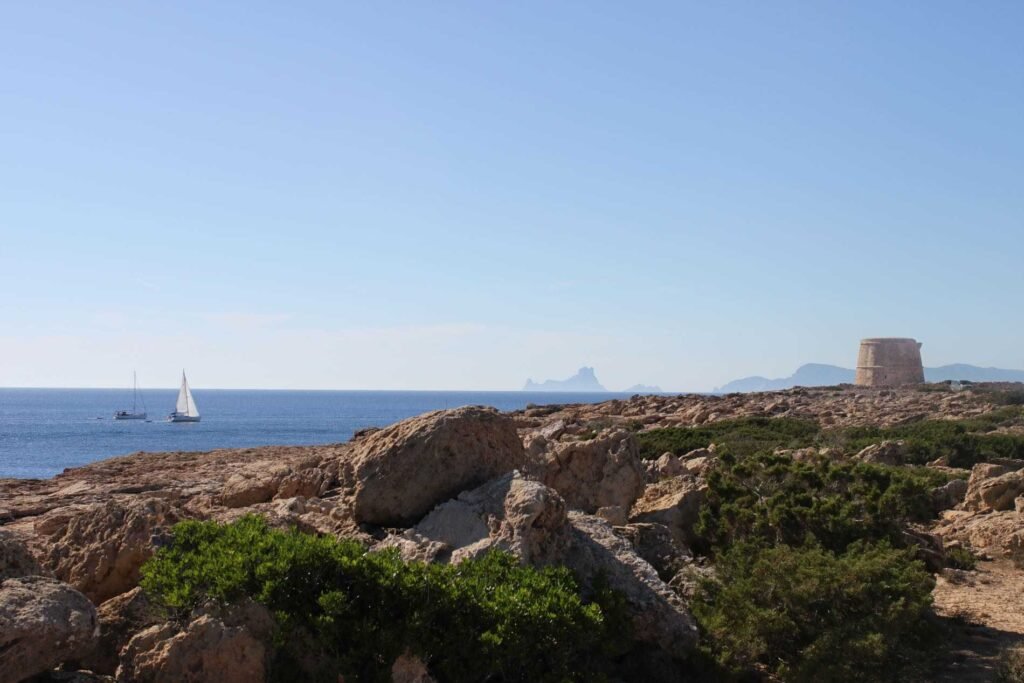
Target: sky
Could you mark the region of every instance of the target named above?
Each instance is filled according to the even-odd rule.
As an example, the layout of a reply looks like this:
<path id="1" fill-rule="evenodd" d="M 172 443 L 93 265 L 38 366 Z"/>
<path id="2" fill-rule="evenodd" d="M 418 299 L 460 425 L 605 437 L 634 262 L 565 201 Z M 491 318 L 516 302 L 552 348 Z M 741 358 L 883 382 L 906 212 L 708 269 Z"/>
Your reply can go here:
<path id="1" fill-rule="evenodd" d="M 706 390 L 746 375 L 786 376 L 805 361 L 854 366 L 861 337 L 912 336 L 921 341 L 926 366 L 960 362 L 1024 369 L 1024 2 L 631 2 L 339 2 L 9 3 L 0 22 L 0 315 L 0 386 L 126 386 L 137 368 L 141 386 L 174 386 L 183 367 L 195 387 L 347 389 L 519 389 L 526 380 L 567 377 L 586 364 L 610 390 L 642 382 L 680 391 Z"/>

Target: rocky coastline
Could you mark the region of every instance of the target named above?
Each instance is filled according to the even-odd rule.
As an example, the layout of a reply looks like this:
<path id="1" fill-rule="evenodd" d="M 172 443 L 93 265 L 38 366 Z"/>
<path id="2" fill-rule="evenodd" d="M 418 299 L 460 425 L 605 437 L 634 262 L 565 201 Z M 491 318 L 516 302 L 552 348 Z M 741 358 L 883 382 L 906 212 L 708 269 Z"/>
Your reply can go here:
<path id="1" fill-rule="evenodd" d="M 406 560 L 453 564 L 498 548 L 530 566 L 568 566 L 584 585 L 599 579 L 623 596 L 633 638 L 672 672 L 685 672 L 702 638 L 690 604 L 694 578 L 715 569 L 698 551 L 695 529 L 719 455 L 715 442 L 685 453 L 642 454 L 642 435 L 657 430 L 691 428 L 750 418 L 809 420 L 824 428 L 895 427 L 931 420 L 970 420 L 1005 408 L 999 399 L 1021 385 L 976 385 L 959 390 L 938 386 L 876 389 L 841 386 L 722 396 L 650 395 L 586 405 L 536 406 L 505 414 L 488 408 L 468 407 L 425 414 L 388 427 L 361 431 L 350 442 L 308 447 L 268 447 L 193 453 L 138 453 L 68 470 L 49 480 L 0 480 L 0 683 L 25 680 L 128 681 L 266 681 L 274 625 L 265 609 L 254 603 L 199 610 L 183 621 L 162 619 L 139 586 L 141 567 L 171 538 L 173 525 L 184 520 L 234 521 L 254 513 L 276 528 L 354 539 L 373 549 L 396 548 Z M 955 605 L 962 615 L 984 601 L 985 584 L 971 579 L 998 569 L 1005 585 L 1020 586 L 1024 563 L 1024 460 L 992 459 L 967 469 L 936 461 L 926 467 L 950 474 L 949 483 L 934 488 L 935 516 L 933 522 L 912 529 L 938 577 L 936 611 Z M 822 448 L 779 451 L 785 457 L 904 465 L 901 444 L 887 440 L 850 454 Z M 403 655 L 392 664 L 393 681 L 432 681 L 429 663 Z M 967 548 L 982 561 L 974 573 L 947 569 L 950 548 Z M 1024 635 L 1023 606 L 1000 616 L 1000 633 Z M 997 426 L 997 432 L 1021 436 L 1024 426 Z"/>

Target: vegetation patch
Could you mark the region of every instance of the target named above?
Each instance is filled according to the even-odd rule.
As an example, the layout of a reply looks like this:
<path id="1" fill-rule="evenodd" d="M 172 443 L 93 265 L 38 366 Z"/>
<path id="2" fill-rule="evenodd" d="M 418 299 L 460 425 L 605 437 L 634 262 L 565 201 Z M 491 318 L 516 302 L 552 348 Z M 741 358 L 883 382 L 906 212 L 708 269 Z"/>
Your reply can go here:
<path id="1" fill-rule="evenodd" d="M 863 542 L 850 545 L 845 553 L 835 554 L 815 545 L 765 547 L 756 543 L 739 543 L 716 557 L 716 580 L 705 582 L 693 609 L 711 643 L 711 651 L 721 664 L 737 672 L 760 665 L 784 681 L 815 682 L 907 680 L 915 667 L 928 660 L 927 649 L 933 646 L 937 633 L 929 617 L 934 580 L 908 550 L 893 549 L 884 543 L 872 544 Z"/>
<path id="2" fill-rule="evenodd" d="M 642 431 L 637 434 L 643 458 L 655 459 L 667 451 L 679 455 L 714 444 L 723 452 L 744 456 L 784 449 L 795 449 L 809 447 L 828 447 L 850 456 L 869 446 L 887 440 L 905 441 L 905 457 L 908 464 L 922 465 L 939 458 L 945 458 L 952 467 L 970 468 L 973 464 L 993 458 L 1024 459 L 1024 435 L 995 431 L 1009 427 L 1024 427 L 1024 407 L 1008 406 L 977 417 L 960 420 L 923 420 L 890 427 L 852 427 L 823 429 L 814 421 L 789 418 L 773 418 L 755 417 L 721 421 L 693 427 L 674 427 Z"/>
<path id="3" fill-rule="evenodd" d="M 933 517 L 930 491 L 935 484 L 933 475 L 912 469 L 818 459 L 802 462 L 768 452 L 741 456 L 725 453 L 708 475 L 707 498 L 697 527 L 704 549 L 715 558 L 715 578 L 702 583 L 693 610 L 705 634 L 708 654 L 724 667 L 737 673 L 757 667 L 785 681 L 908 680 L 929 657 L 924 654 L 939 636 L 930 612 L 933 581 L 913 547 L 904 547 L 903 530 L 908 523 Z"/>
<path id="4" fill-rule="evenodd" d="M 835 552 L 844 552 L 849 545 L 860 540 L 878 541 L 885 540 L 897 545 L 901 543 L 901 532 L 908 522 L 928 520 L 934 516 L 930 490 L 935 485 L 930 475 L 922 475 L 912 470 L 859 463 L 837 462 L 821 459 L 811 462 L 798 462 L 787 456 L 763 453 L 746 458 L 724 454 L 709 475 L 706 503 L 702 509 L 697 531 L 708 548 L 727 548 L 741 541 L 758 541 L 769 545 L 784 544 L 798 547 L 809 541 Z"/>
<path id="5" fill-rule="evenodd" d="M 961 547 L 946 548 L 945 555 L 946 565 L 951 568 L 970 571 L 975 569 L 978 559 L 968 548 Z"/>
<path id="6" fill-rule="evenodd" d="M 302 680 L 376 682 L 390 681 L 390 664 L 405 651 L 420 656 L 441 681 L 601 681 L 630 640 L 621 595 L 599 589 L 590 601 L 584 599 L 572 574 L 564 568 L 525 568 L 510 554 L 493 553 L 454 566 L 403 561 L 395 551 L 369 552 L 357 542 L 270 529 L 261 517 L 247 516 L 231 524 L 188 521 L 175 526 L 173 540 L 143 567 L 142 587 L 157 601 L 182 615 L 207 600 L 228 604 L 250 597 L 274 613 L 279 629 L 272 673 L 277 680 L 294 680 L 300 670 Z"/>
<path id="7" fill-rule="evenodd" d="M 726 452 L 741 456 L 783 448 L 798 448 L 814 445 L 821 430 L 816 422 L 789 418 L 750 417 L 715 422 L 693 427 L 664 428 L 641 432 L 637 435 L 643 459 L 656 459 L 667 451 L 679 456 L 714 443 Z"/>
<path id="8" fill-rule="evenodd" d="M 1020 408 L 1006 408 L 979 417 L 961 420 L 926 420 L 886 428 L 872 427 L 853 427 L 831 431 L 822 438 L 823 444 L 849 452 L 854 452 L 883 440 L 901 440 L 906 443 L 905 458 L 908 463 L 922 465 L 941 457 L 954 467 L 971 468 L 974 464 L 993 458 L 1024 459 L 1024 435 L 991 432 L 999 428 L 1024 424 L 1024 417 Z"/>

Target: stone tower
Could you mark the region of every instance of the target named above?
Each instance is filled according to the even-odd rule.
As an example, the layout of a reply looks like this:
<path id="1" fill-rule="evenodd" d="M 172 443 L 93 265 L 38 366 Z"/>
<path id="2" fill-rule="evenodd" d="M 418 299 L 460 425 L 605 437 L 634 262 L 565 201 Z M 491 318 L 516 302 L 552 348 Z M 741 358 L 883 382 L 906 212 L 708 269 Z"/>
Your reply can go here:
<path id="1" fill-rule="evenodd" d="M 855 384 L 859 386 L 876 387 L 924 383 L 924 373 L 920 350 L 921 344 L 914 339 L 906 338 L 870 338 L 861 340 L 856 373 Z"/>

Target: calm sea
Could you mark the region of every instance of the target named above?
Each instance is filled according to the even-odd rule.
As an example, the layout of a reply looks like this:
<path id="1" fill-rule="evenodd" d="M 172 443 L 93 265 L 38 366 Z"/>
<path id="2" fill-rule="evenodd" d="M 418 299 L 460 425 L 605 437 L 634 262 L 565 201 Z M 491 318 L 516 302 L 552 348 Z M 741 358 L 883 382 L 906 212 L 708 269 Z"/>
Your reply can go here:
<path id="1" fill-rule="evenodd" d="M 600 402 L 626 394 L 578 394 L 514 392 L 285 391 L 221 390 L 193 390 L 203 420 L 198 423 L 168 423 L 163 419 L 172 410 L 178 390 L 152 389 L 141 391 L 151 422 L 112 420 L 113 411 L 131 407 L 131 392 L 113 389 L 0 389 L 0 477 L 37 478 L 54 476 L 62 470 L 112 456 L 141 451 L 203 451 L 217 448 L 334 443 L 348 440 L 355 430 L 370 426 L 383 426 L 423 412 L 467 405 L 489 405 L 505 411 L 522 408 L 529 404 Z"/>

